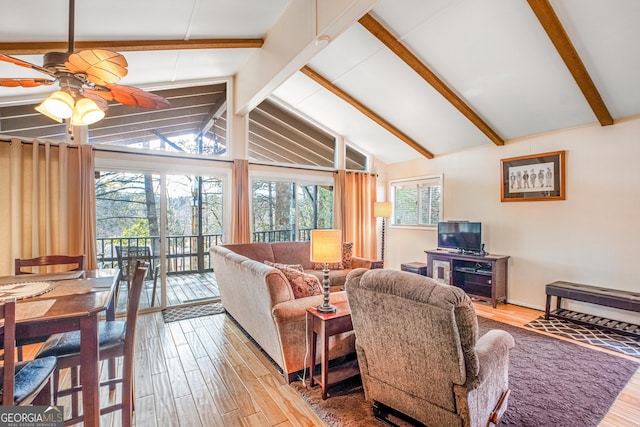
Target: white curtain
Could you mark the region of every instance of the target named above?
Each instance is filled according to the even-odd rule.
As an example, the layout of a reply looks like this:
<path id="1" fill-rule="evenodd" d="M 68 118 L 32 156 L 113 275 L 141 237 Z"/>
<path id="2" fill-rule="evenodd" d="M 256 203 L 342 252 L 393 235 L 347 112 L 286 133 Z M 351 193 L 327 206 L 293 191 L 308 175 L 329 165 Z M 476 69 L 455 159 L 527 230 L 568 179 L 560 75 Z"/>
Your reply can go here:
<path id="1" fill-rule="evenodd" d="M 0 223 L 0 275 L 10 275 L 14 273 L 14 259 L 50 255 L 69 255 L 86 254 L 88 268 L 95 267 L 95 190 L 86 189 L 94 186 L 93 173 L 93 154 L 90 146 L 83 148 L 86 167 L 83 171 L 83 157 L 79 148 L 65 143 L 56 144 L 45 141 L 26 142 L 13 138 L 10 142 L 0 141 Z M 88 220 L 91 225 L 87 231 Z"/>

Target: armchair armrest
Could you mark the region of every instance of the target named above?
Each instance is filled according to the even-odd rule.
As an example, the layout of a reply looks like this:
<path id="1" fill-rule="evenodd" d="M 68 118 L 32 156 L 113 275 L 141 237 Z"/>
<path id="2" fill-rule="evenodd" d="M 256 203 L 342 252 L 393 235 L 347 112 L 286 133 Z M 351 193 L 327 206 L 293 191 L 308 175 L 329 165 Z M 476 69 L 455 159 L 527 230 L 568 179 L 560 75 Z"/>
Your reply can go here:
<path id="1" fill-rule="evenodd" d="M 479 372 L 475 378 L 467 378 L 467 384 L 464 386 L 469 390 L 475 389 L 489 378 L 499 374 L 504 370 L 508 368 L 508 356 L 509 350 L 515 346 L 515 342 L 512 336 L 504 330 L 490 330 L 477 341 L 476 348 L 476 352 L 478 359 Z"/>
<path id="2" fill-rule="evenodd" d="M 478 377 L 482 383 L 484 378 L 491 375 L 497 369 L 501 369 L 508 359 L 509 350 L 515 346 L 514 338 L 508 333 L 502 330 L 490 330 L 478 340 L 476 347 L 476 351 L 479 361 L 479 372 Z"/>
<path id="3" fill-rule="evenodd" d="M 481 337 L 476 344 L 475 350 L 478 361 L 479 372 L 477 376 L 468 375 L 464 385 L 454 385 L 454 391 L 459 411 L 463 418 L 478 420 L 483 425 L 492 425 L 491 422 L 498 420 L 507 407 L 508 403 L 508 378 L 509 350 L 515 346 L 515 341 L 509 333 L 501 330 L 491 330 Z"/>

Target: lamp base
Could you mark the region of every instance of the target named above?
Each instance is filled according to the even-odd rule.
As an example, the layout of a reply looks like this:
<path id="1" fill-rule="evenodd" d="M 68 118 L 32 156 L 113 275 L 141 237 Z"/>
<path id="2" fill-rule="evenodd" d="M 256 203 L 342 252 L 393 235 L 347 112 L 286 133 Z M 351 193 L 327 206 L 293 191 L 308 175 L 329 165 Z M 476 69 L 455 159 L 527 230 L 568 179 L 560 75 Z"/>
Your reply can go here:
<path id="1" fill-rule="evenodd" d="M 336 307 L 330 304 L 327 305 L 323 304 L 316 307 L 316 310 L 321 313 L 333 313 L 337 311 Z"/>
<path id="2" fill-rule="evenodd" d="M 328 264 L 323 262 L 323 281 L 322 285 L 323 291 L 323 303 L 315 309 L 321 313 L 332 313 L 336 312 L 336 307 L 330 304 L 330 284 Z"/>

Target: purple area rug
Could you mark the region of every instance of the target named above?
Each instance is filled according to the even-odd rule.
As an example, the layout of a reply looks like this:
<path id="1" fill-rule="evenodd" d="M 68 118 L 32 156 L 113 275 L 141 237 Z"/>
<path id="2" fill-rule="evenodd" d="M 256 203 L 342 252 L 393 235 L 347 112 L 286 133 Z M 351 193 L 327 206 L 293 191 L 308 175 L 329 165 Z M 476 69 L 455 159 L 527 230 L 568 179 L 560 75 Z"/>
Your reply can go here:
<path id="1" fill-rule="evenodd" d="M 479 317 L 480 335 L 491 329 L 502 329 L 512 334 L 517 344 L 511 352 L 509 373 L 511 393 L 508 409 L 501 421 L 501 426 L 533 427 L 584 427 L 597 426 L 625 386 L 640 366 L 637 362 L 517 327 Z M 299 380 L 291 385 L 305 399 L 324 422 L 331 427 L 346 427 L 383 425 L 372 416 L 371 402 L 365 401 L 361 383 L 358 378 L 330 388 L 330 398 L 322 402 L 319 387 L 307 390 Z M 400 425 L 410 425 L 394 419 Z"/>

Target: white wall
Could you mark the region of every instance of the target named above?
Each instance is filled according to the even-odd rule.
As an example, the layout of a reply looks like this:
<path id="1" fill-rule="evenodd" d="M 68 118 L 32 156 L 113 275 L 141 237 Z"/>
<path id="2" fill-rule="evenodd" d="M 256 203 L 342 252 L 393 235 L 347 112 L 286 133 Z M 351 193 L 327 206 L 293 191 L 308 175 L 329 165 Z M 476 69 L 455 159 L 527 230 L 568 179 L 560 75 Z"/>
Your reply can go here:
<path id="1" fill-rule="evenodd" d="M 434 158 L 388 165 L 385 172 L 386 180 L 444 173 L 444 220 L 464 219 L 483 222 L 483 239 L 489 253 L 510 255 L 509 265 L 508 302 L 543 309 L 545 298 L 544 285 L 558 279 L 622 290 L 640 291 L 640 117 L 605 127 L 596 125 L 557 132 L 511 142 L 502 147 L 488 146 Z M 566 201 L 500 202 L 500 159 L 566 149 Z M 387 231 L 385 263 L 387 268 L 399 269 L 402 262 L 426 261 L 425 250 L 437 247 L 435 230 L 409 230 L 390 227 Z M 639 324 L 640 316 L 626 311 L 605 309 L 582 303 L 571 303 L 572 309 Z"/>

